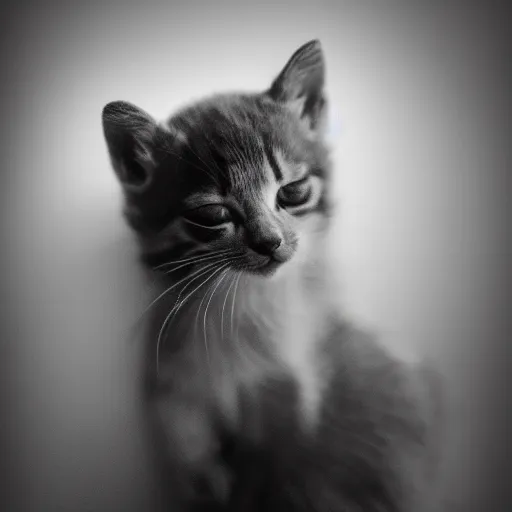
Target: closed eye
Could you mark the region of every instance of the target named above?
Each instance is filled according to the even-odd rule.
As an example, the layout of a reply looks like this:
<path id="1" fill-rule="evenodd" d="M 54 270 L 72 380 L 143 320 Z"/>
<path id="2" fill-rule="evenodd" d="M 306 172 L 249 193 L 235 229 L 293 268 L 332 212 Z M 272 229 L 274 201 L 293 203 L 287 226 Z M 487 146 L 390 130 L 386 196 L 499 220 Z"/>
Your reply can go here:
<path id="1" fill-rule="evenodd" d="M 306 178 L 287 184 L 279 189 L 277 199 L 279 205 L 284 208 L 296 207 L 307 203 L 311 196 L 312 190 L 310 175 L 305 177 Z"/>
<path id="2" fill-rule="evenodd" d="M 232 222 L 233 219 L 230 211 L 226 206 L 218 204 L 207 204 L 189 210 L 183 213 L 182 216 L 185 221 L 200 227 L 209 228 L 218 228 L 223 226 L 228 223 Z"/>

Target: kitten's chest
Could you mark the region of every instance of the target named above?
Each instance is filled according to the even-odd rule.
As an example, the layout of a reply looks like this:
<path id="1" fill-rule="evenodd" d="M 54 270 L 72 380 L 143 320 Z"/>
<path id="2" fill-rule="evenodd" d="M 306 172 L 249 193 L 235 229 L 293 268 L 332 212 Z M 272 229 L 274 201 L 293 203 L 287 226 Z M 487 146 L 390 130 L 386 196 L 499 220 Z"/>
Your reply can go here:
<path id="1" fill-rule="evenodd" d="M 276 403 L 282 408 L 288 406 L 300 423 L 310 425 L 315 423 L 324 389 L 325 363 L 319 350 L 325 330 L 325 323 L 321 304 L 313 304 L 303 294 L 289 293 L 281 295 L 253 296 L 253 301 L 242 302 L 238 313 L 236 334 L 229 342 L 231 347 L 236 347 L 232 358 L 217 378 L 217 402 L 228 417 L 245 423 L 243 410 L 250 404 L 252 408 L 275 416 L 274 407 Z"/>

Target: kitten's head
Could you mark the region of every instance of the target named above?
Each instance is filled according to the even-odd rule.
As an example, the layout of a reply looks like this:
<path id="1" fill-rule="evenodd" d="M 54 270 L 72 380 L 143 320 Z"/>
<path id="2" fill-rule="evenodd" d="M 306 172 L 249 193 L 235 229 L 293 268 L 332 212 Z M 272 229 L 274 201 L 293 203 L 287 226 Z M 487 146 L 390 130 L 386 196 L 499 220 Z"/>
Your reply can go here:
<path id="1" fill-rule="evenodd" d="M 140 237 L 143 259 L 153 266 L 210 252 L 212 259 L 232 268 L 260 274 L 270 274 L 303 250 L 314 250 L 314 235 L 322 230 L 328 217 L 328 161 L 323 139 L 323 128 L 326 114 L 324 91 L 324 61 L 320 43 L 313 40 L 296 51 L 268 90 L 257 94 L 231 94 L 219 95 L 199 102 L 178 112 L 164 123 L 158 123 L 144 111 L 126 102 L 111 102 L 103 110 L 103 127 L 113 167 L 123 187 L 126 199 L 125 216 Z"/>

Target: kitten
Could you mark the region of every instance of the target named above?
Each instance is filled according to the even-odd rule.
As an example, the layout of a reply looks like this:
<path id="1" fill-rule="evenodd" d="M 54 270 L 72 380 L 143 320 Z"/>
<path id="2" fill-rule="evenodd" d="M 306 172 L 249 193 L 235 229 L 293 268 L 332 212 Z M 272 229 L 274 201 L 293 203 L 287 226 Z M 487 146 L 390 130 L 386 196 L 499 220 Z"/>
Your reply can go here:
<path id="1" fill-rule="evenodd" d="M 112 164 L 125 193 L 125 217 L 139 240 L 142 263 L 157 275 L 162 292 L 153 305 L 148 337 L 147 396 L 159 451 L 167 470 L 166 487 L 172 498 L 171 510 L 288 511 L 417 511 L 426 475 L 431 401 L 421 379 L 422 373 L 394 359 L 370 337 L 343 321 L 336 303 L 337 292 L 326 251 L 334 204 L 330 188 L 331 167 L 325 141 L 326 110 L 324 57 L 319 41 L 311 41 L 297 50 L 268 89 L 262 93 L 217 95 L 184 108 L 162 124 L 129 102 L 112 102 L 103 109 L 103 126 Z"/>

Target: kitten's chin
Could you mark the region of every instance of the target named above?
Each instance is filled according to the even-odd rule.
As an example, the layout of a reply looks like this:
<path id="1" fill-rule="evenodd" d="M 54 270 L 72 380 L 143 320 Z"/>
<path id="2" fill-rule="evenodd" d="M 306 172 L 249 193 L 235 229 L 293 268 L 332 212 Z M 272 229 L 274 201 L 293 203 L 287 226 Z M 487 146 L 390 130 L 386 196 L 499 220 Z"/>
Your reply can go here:
<path id="1" fill-rule="evenodd" d="M 274 276 L 283 265 L 283 262 L 281 262 L 271 259 L 263 264 L 257 266 L 251 267 L 247 267 L 244 271 L 250 274 L 265 277 L 269 277 Z"/>
<path id="2" fill-rule="evenodd" d="M 273 261 L 254 269 L 246 270 L 247 273 L 256 278 L 260 278 L 262 281 L 277 282 L 288 279 L 291 275 L 296 273 L 296 264 L 293 259 L 292 260 L 284 262 Z"/>

